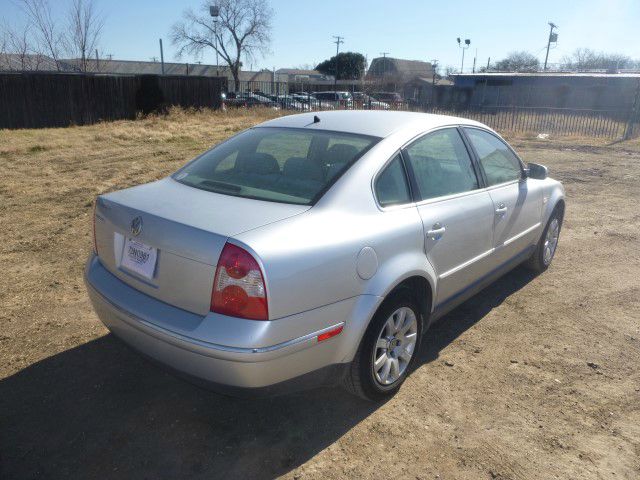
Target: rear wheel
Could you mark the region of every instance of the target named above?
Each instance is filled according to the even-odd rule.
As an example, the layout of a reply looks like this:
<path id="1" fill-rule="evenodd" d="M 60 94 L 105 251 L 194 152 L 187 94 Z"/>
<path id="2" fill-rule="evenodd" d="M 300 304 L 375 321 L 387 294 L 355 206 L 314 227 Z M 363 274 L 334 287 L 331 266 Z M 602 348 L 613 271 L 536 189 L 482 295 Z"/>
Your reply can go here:
<path id="1" fill-rule="evenodd" d="M 416 302 L 408 293 L 402 292 L 386 300 L 375 315 L 364 336 L 358 351 L 345 380 L 348 390 L 364 399 L 376 401 L 392 396 L 401 386 L 415 362 L 422 332 L 422 318 Z"/>
<path id="2" fill-rule="evenodd" d="M 526 266 L 539 273 L 543 272 L 550 266 L 556 251 L 562 223 L 562 210 L 556 207 L 548 221 L 534 253 L 526 263 Z"/>

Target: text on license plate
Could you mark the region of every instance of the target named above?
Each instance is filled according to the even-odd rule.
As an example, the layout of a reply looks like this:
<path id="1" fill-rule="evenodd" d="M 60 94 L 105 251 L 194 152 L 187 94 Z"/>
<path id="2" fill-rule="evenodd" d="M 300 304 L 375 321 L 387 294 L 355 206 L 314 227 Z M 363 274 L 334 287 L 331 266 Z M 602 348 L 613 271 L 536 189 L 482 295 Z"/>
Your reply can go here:
<path id="1" fill-rule="evenodd" d="M 147 245 L 135 239 L 127 238 L 125 242 L 122 260 L 121 264 L 126 268 L 133 271 L 146 278 L 151 279 L 154 275 L 157 257 L 157 249 Z"/>

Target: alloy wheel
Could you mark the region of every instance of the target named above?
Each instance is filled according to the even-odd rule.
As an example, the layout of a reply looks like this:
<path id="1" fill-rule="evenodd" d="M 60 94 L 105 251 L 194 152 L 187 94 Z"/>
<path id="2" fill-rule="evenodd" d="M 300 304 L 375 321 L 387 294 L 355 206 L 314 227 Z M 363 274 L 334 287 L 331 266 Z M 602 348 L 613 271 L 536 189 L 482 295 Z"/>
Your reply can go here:
<path id="1" fill-rule="evenodd" d="M 555 253 L 558 241 L 560 224 L 557 218 L 553 218 L 548 228 L 544 243 L 543 258 L 544 263 L 547 267 L 549 265 Z"/>
<path id="2" fill-rule="evenodd" d="M 415 352 L 417 337 L 418 325 L 416 315 L 410 307 L 400 307 L 390 315 L 379 333 L 373 353 L 373 372 L 376 382 L 385 387 L 392 385 L 403 376 Z"/>

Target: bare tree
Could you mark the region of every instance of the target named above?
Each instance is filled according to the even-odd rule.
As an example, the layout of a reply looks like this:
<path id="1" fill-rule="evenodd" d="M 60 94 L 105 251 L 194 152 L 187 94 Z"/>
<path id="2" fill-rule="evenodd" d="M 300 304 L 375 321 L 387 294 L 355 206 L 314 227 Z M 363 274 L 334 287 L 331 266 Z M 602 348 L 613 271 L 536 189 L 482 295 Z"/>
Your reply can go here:
<path id="1" fill-rule="evenodd" d="M 627 68 L 633 68 L 634 62 L 631 58 L 623 54 L 615 53 L 597 52 L 587 48 L 578 48 L 569 56 L 562 57 L 562 67 L 569 70 L 599 70 L 604 69 L 612 71 Z"/>
<path id="2" fill-rule="evenodd" d="M 448 78 L 453 74 L 457 72 L 459 70 L 455 67 L 450 65 L 445 66 L 445 70 L 444 77 Z"/>
<path id="3" fill-rule="evenodd" d="M 218 4 L 220 11 L 219 22 L 215 23 L 209 12 L 210 2 L 204 1 L 197 13 L 190 9 L 184 10 L 183 19 L 172 26 L 171 37 L 173 42 L 178 48 L 177 57 L 179 58 L 186 53 L 196 55 L 200 55 L 209 48 L 216 52 L 229 67 L 237 87 L 239 80 L 239 73 L 242 63 L 242 59 L 250 60 L 267 52 L 270 41 L 271 23 L 273 12 L 266 0 L 218 0 Z"/>
<path id="4" fill-rule="evenodd" d="M 3 55 L 2 61 L 3 64 L 1 69 L 12 70 L 22 70 L 24 71 L 33 69 L 33 48 L 30 38 L 30 26 L 27 22 L 20 30 L 14 29 L 8 26 L 3 27 L 2 47 L 0 53 L 7 53 L 12 55 Z M 12 61 L 11 57 L 18 61 Z"/>
<path id="5" fill-rule="evenodd" d="M 8 44 L 8 34 L 5 28 L 0 29 L 0 71 L 5 70 L 10 70 L 9 58 L 7 54 Z"/>
<path id="6" fill-rule="evenodd" d="M 312 63 L 314 64 L 308 63 L 303 63 L 305 64 L 300 64 L 294 67 L 297 69 L 302 70 L 314 70 L 317 63 Z"/>
<path id="7" fill-rule="evenodd" d="M 532 54 L 525 51 L 515 51 L 517 52 L 512 52 L 505 58 L 495 63 L 494 67 L 497 71 L 506 72 L 537 72 L 539 69 L 539 60 Z"/>
<path id="8" fill-rule="evenodd" d="M 98 13 L 93 0 L 73 0 L 68 16 L 68 34 L 66 40 L 66 45 L 68 53 L 80 61 L 77 65 L 82 72 L 87 72 L 92 53 L 97 47 L 102 29 L 104 25 L 104 19 L 102 15 Z"/>
<path id="9" fill-rule="evenodd" d="M 54 60 L 57 70 L 60 70 L 60 58 L 64 45 L 64 35 L 60 30 L 58 25 L 54 19 L 48 0 L 19 0 L 19 3 L 22 7 L 27 15 L 28 19 L 36 30 L 38 39 L 39 53 L 48 55 Z"/>

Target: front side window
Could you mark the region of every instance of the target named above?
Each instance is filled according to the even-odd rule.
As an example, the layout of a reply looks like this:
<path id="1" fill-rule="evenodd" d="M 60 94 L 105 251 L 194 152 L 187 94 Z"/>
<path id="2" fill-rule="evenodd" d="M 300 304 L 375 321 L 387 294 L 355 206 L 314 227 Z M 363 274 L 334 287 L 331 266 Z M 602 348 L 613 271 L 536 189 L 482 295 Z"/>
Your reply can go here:
<path id="1" fill-rule="evenodd" d="M 414 172 L 420 195 L 422 200 L 474 190 L 478 188 L 478 183 L 469 154 L 459 133 L 456 128 L 445 128 L 422 137 L 405 149 L 406 156 Z"/>
<path id="2" fill-rule="evenodd" d="M 190 186 L 218 193 L 263 200 L 306 205 L 312 205 L 342 173 L 380 139 L 373 137 L 328 131 L 283 128 L 257 127 L 242 133 L 208 151 L 173 175 L 174 180 Z"/>
<path id="3" fill-rule="evenodd" d="M 495 185 L 520 179 L 522 174 L 520 161 L 507 145 L 498 138 L 490 133 L 479 129 L 471 128 L 466 128 L 465 132 L 475 150 L 487 178 L 488 186 Z"/>
<path id="4" fill-rule="evenodd" d="M 385 207 L 405 204 L 411 201 L 410 193 L 402 161 L 399 155 L 391 161 L 377 178 L 375 184 L 375 191 L 380 206 Z"/>

